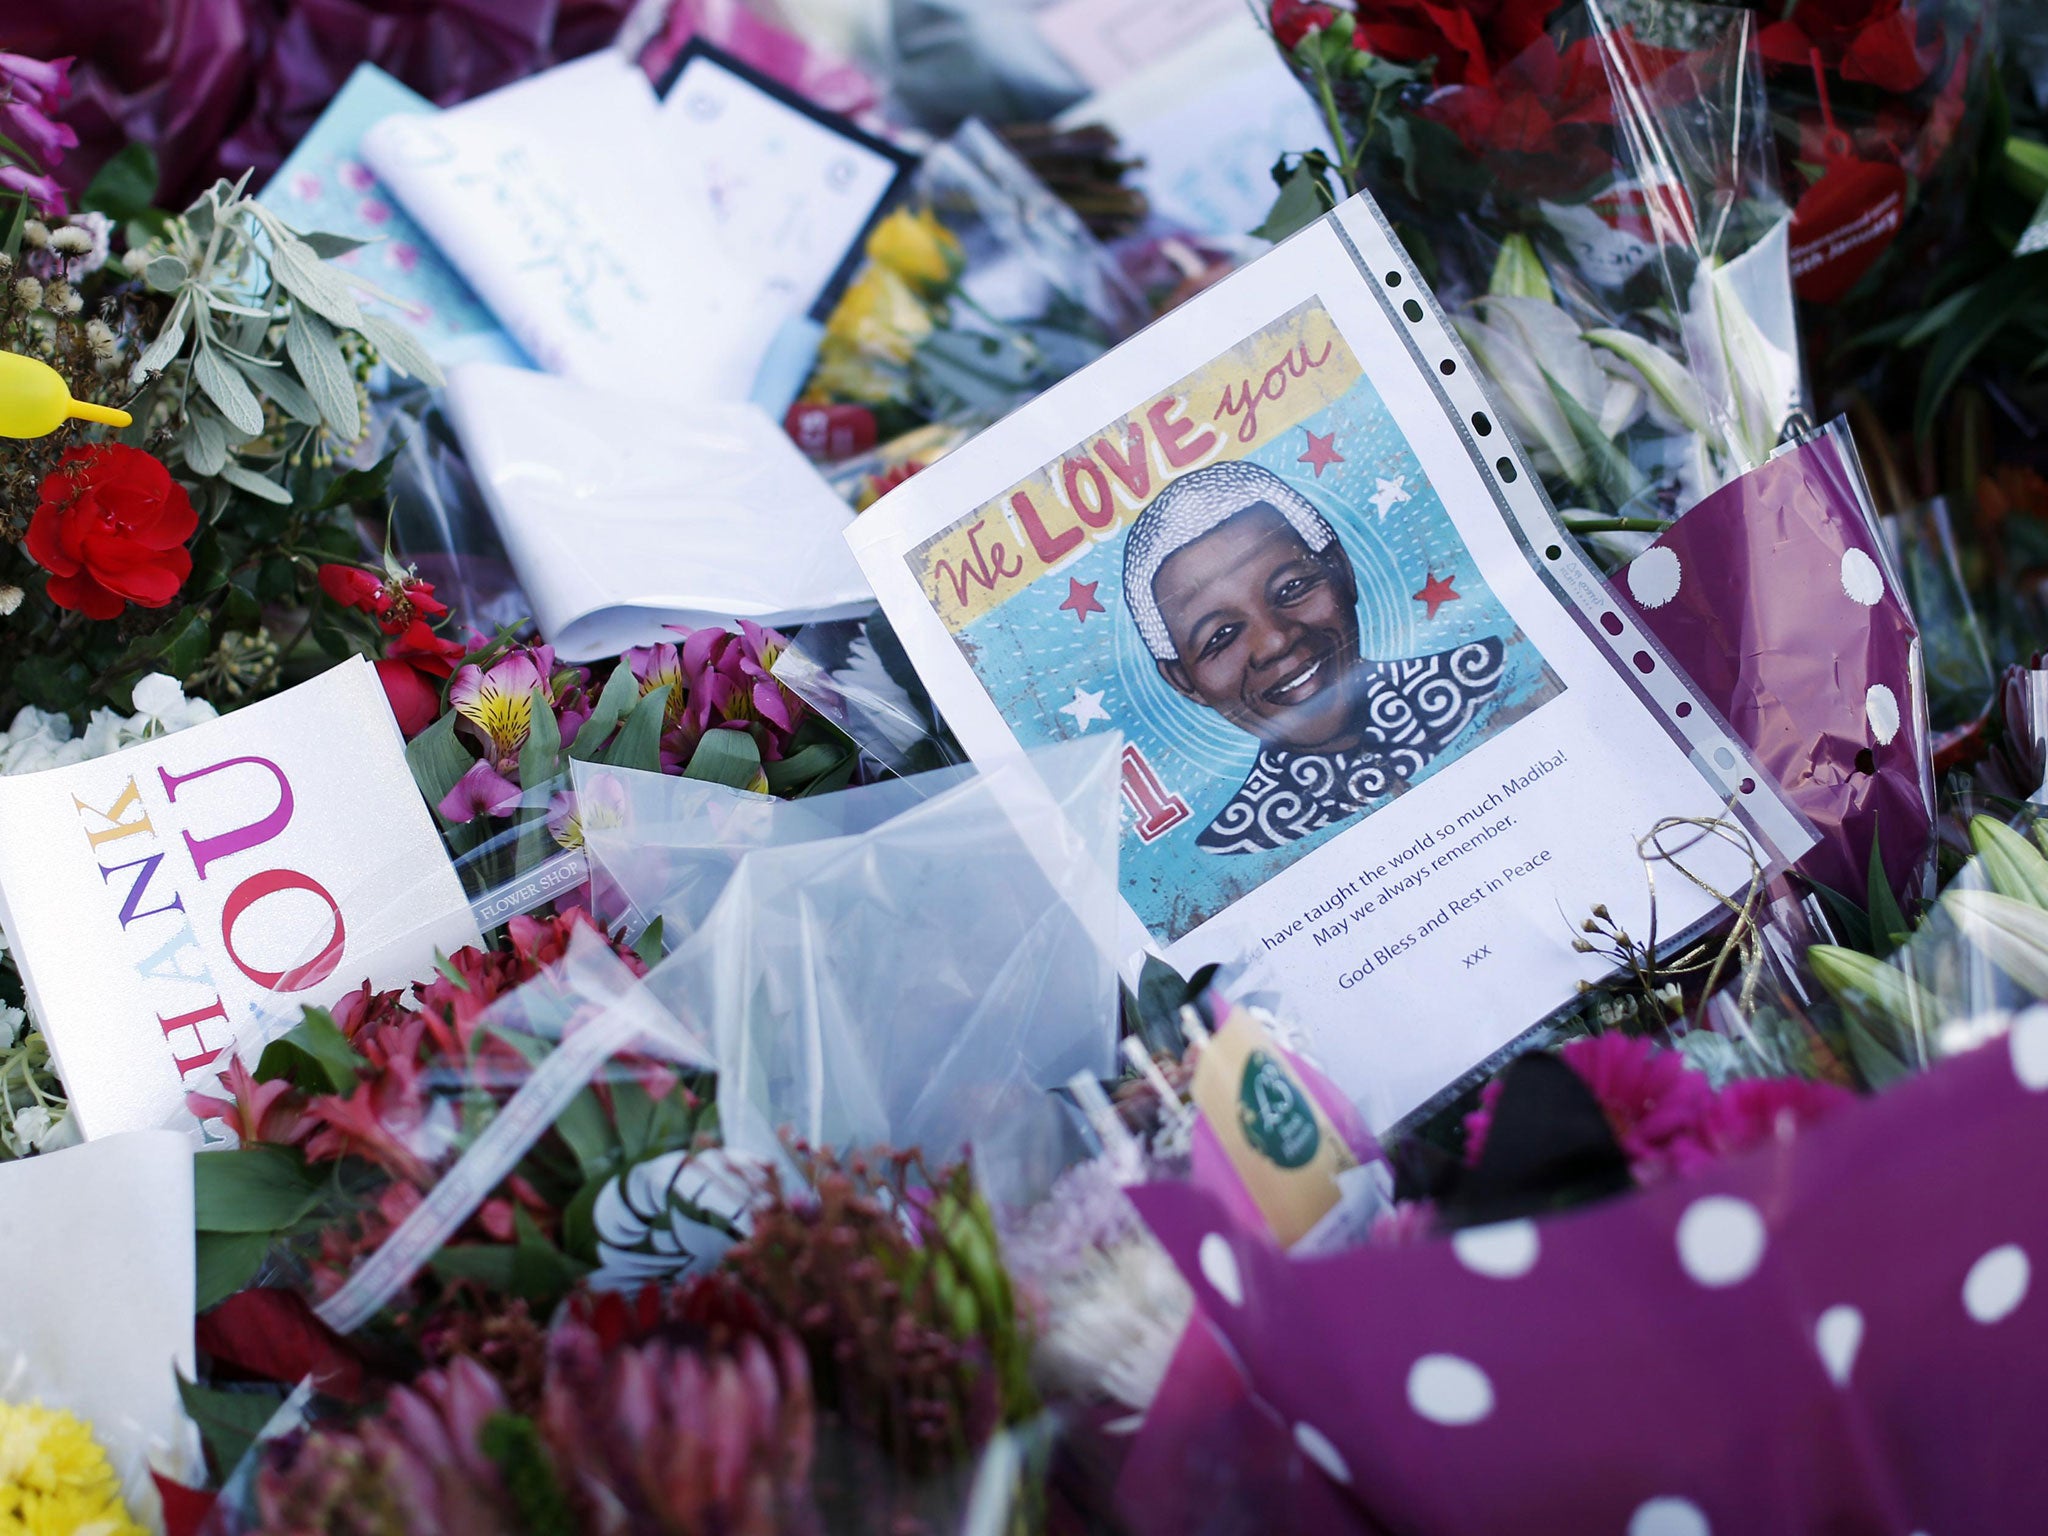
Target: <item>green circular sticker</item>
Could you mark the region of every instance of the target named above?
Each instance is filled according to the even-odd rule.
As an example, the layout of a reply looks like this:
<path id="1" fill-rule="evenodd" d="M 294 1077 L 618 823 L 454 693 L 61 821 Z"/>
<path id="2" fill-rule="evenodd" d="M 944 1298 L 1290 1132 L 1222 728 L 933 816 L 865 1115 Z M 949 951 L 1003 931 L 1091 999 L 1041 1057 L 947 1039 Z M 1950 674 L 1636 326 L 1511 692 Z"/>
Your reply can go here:
<path id="1" fill-rule="evenodd" d="M 1252 1147 L 1277 1166 L 1289 1169 L 1302 1167 L 1315 1156 L 1320 1140 L 1320 1131 L 1313 1108 L 1299 1087 L 1274 1056 L 1263 1050 L 1252 1050 L 1246 1061 L 1239 1092 L 1239 1116 L 1242 1130 Z"/>

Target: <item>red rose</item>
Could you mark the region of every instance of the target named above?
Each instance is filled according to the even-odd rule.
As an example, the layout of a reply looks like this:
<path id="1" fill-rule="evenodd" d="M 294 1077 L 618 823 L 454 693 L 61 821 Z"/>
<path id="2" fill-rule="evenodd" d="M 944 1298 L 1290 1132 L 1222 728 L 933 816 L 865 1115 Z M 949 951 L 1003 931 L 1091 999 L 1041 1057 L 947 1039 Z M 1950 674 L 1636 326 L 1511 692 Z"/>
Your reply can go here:
<path id="1" fill-rule="evenodd" d="M 404 738 L 410 740 L 432 725 L 441 712 L 441 691 L 430 678 L 409 662 L 403 660 L 383 659 L 373 664 Z"/>
<path id="2" fill-rule="evenodd" d="M 197 529 L 197 515 L 187 494 L 160 461 L 148 453 L 119 443 L 100 443 L 68 449 L 41 484 L 39 503 L 24 541 L 30 557 L 50 573 L 47 589 L 52 602 L 100 621 L 118 617 L 128 601 L 149 609 L 169 605 L 193 569 L 185 544 Z"/>
<path id="3" fill-rule="evenodd" d="M 1336 19 L 1332 6 L 1319 3 L 1308 3 L 1304 0 L 1272 0 L 1269 17 L 1274 36 L 1282 48 L 1291 52 L 1311 32 L 1327 27 Z"/>
<path id="4" fill-rule="evenodd" d="M 375 575 L 356 567 L 334 564 L 322 564 L 318 571 L 318 582 L 324 593 L 338 605 L 368 613 L 380 613 L 389 602 L 379 603 L 384 594 L 384 585 Z"/>

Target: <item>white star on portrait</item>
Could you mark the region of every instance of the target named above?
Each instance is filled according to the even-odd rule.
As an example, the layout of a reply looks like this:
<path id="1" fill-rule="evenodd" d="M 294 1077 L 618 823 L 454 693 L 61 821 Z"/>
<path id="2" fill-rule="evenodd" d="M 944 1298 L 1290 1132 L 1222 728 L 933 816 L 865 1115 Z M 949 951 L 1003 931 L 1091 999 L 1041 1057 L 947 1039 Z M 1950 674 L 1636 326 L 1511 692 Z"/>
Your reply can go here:
<path id="1" fill-rule="evenodd" d="M 1069 715 L 1074 719 L 1078 728 L 1084 733 L 1093 722 L 1108 722 L 1111 718 L 1110 713 L 1102 707 L 1103 691 L 1092 692 L 1078 686 L 1069 705 L 1061 706 L 1058 712 Z"/>
<path id="2" fill-rule="evenodd" d="M 1397 476 L 1392 479 L 1378 478 L 1376 492 L 1370 499 L 1382 522 L 1394 505 L 1408 501 L 1412 498 L 1405 488 L 1405 476 Z"/>

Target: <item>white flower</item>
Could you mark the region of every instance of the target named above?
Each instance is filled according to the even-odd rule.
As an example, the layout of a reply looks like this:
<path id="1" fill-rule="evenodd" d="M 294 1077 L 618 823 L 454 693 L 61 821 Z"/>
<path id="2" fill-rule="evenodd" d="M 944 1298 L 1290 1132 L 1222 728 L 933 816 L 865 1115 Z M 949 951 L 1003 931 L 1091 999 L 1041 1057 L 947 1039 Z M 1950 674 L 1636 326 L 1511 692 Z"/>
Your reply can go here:
<path id="1" fill-rule="evenodd" d="M 18 610 L 25 596 L 23 589 L 11 584 L 0 584 L 0 617 L 10 616 Z"/>
<path id="2" fill-rule="evenodd" d="M 116 338 L 114 332 L 102 321 L 96 318 L 86 322 L 85 333 L 88 344 L 97 360 L 103 363 L 112 360 L 116 349 Z"/>
<path id="3" fill-rule="evenodd" d="M 147 265 L 150 258 L 147 248 L 141 247 L 131 247 L 122 255 L 121 264 L 131 276 L 140 276 Z"/>
<path id="4" fill-rule="evenodd" d="M 71 224 L 50 233 L 50 248 L 59 254 L 69 257 L 84 255 L 93 248 L 93 235 L 87 230 Z"/>
<path id="5" fill-rule="evenodd" d="M 73 214 L 70 227 L 83 232 L 88 242 L 86 249 L 71 265 L 74 278 L 87 276 L 101 269 L 109 259 L 113 221 L 108 215 L 94 211 Z"/>
<path id="6" fill-rule="evenodd" d="M 27 1016 L 24 1009 L 10 1005 L 0 1004 L 0 1039 L 4 1039 L 4 1045 L 9 1048 L 19 1044 Z M 4 947 L 4 941 L 0 941 L 0 947 Z"/>
<path id="7" fill-rule="evenodd" d="M 218 711 L 205 699 L 187 699 L 178 680 L 164 674 L 154 672 L 138 682 L 131 693 L 137 711 L 129 727 L 139 737 L 153 737 L 171 734 L 195 724 L 216 718 Z"/>
<path id="8" fill-rule="evenodd" d="M 14 283 L 14 292 L 17 299 L 25 308 L 35 309 L 40 307 L 43 299 L 43 286 L 35 277 L 24 276 Z"/>
<path id="9" fill-rule="evenodd" d="M 107 707 L 94 711 L 82 738 L 87 758 L 96 758 L 130 745 L 137 738 L 132 734 L 128 721 Z"/>
<path id="10" fill-rule="evenodd" d="M 34 249 L 41 249 L 49 244 L 51 233 L 47 225 L 36 219 L 30 219 L 24 222 L 21 232 L 23 244 Z"/>
<path id="11" fill-rule="evenodd" d="M 20 1156 L 36 1149 L 49 1137 L 54 1127 L 50 1111 L 40 1104 L 33 1104 L 12 1115 L 5 1133 L 5 1139 L 10 1149 Z"/>

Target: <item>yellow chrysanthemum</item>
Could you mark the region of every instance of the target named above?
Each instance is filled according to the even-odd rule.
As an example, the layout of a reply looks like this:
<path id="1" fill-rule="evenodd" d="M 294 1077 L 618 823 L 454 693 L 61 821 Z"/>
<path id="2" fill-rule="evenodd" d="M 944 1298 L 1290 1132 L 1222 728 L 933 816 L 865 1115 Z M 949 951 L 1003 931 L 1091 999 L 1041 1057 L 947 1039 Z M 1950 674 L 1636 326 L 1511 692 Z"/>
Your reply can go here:
<path id="1" fill-rule="evenodd" d="M 0 1536 L 146 1536 L 141 1527 L 130 1518 L 122 1499 L 118 1476 L 87 1424 L 68 1411 L 47 1409 L 38 1404 L 0 1404 Z"/>

